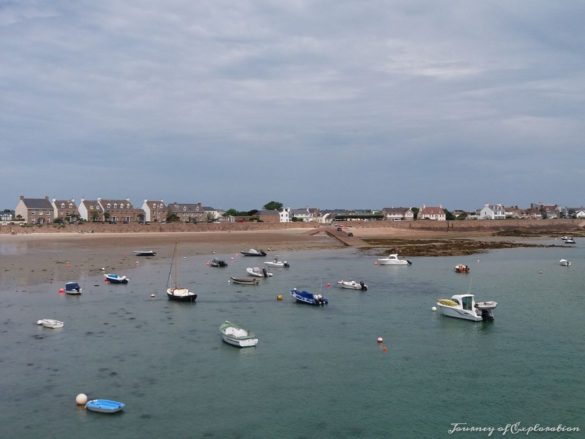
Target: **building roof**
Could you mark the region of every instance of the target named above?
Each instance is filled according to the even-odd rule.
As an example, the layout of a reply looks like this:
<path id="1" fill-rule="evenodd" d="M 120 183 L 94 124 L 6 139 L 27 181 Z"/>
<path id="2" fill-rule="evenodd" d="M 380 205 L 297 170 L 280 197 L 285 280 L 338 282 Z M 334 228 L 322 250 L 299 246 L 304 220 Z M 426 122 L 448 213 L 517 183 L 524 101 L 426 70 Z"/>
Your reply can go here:
<path id="1" fill-rule="evenodd" d="M 27 208 L 32 209 L 53 209 L 53 208 L 48 198 L 21 198 L 21 199 Z"/>
<path id="2" fill-rule="evenodd" d="M 174 202 L 167 205 L 170 212 L 179 213 L 203 213 L 203 209 L 200 203 L 178 203 Z"/>
<path id="3" fill-rule="evenodd" d="M 426 206 L 422 208 L 421 208 L 419 212 L 419 216 L 422 215 L 444 215 L 445 213 L 442 207 L 430 207 Z"/>
<path id="4" fill-rule="evenodd" d="M 122 210 L 135 209 L 129 199 L 104 199 L 98 198 L 98 202 L 103 209 L 112 210 Z"/>

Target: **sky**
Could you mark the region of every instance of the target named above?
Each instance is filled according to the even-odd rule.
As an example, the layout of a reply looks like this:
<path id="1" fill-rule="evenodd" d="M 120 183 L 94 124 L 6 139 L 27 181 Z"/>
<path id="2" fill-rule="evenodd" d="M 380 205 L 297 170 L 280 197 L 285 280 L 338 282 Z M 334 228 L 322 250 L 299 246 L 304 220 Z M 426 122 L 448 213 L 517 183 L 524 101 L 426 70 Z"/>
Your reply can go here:
<path id="1" fill-rule="evenodd" d="M 0 0 L 0 209 L 16 207 L 19 195 L 63 199 L 130 198 L 138 208 L 145 198 L 184 203 L 199 202 L 216 208 L 257 209 L 273 199 L 293 208 L 309 207 L 363 209 L 428 205 L 473 211 L 490 202 L 525 207 L 534 202 L 574 207 L 585 205 L 585 2 L 538 0 L 237 0 L 125 0 Z"/>

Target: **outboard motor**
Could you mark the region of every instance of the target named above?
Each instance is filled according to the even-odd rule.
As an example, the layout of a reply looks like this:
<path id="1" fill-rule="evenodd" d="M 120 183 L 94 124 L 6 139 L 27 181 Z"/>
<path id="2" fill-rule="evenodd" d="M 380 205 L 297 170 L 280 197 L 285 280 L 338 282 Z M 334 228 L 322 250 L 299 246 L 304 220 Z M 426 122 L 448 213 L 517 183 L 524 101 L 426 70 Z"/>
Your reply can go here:
<path id="1" fill-rule="evenodd" d="M 493 321 L 494 319 L 493 314 L 492 316 L 491 310 L 487 309 L 482 309 L 481 312 L 481 316 L 483 321 Z"/>
<path id="2" fill-rule="evenodd" d="M 363 281 L 360 281 L 361 290 L 366 291 L 367 291 L 367 287 Z"/>
<path id="3" fill-rule="evenodd" d="M 287 263 L 289 262 L 284 261 L 283 266 L 284 268 L 288 268 L 291 266 Z"/>
<path id="4" fill-rule="evenodd" d="M 267 270 L 264 268 L 262 268 L 262 272 L 264 277 L 266 278 L 268 277 Z"/>

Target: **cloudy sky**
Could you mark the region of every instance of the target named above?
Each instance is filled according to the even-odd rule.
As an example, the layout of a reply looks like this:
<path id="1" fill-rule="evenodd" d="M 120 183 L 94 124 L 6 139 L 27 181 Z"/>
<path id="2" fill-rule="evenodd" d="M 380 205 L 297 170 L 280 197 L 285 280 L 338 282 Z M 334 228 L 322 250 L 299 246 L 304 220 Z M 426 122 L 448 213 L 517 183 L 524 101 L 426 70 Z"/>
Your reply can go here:
<path id="1" fill-rule="evenodd" d="M 350 0 L 165 0 L 0 0 L 0 208 L 15 208 L 19 196 L 59 198 L 130 198 L 138 206 L 147 198 L 249 210 L 275 199 L 290 207 L 353 208 L 436 205 L 474 210 L 489 202 L 524 206 L 537 201 L 573 206 L 585 206 L 585 2 L 540 0 Z"/>

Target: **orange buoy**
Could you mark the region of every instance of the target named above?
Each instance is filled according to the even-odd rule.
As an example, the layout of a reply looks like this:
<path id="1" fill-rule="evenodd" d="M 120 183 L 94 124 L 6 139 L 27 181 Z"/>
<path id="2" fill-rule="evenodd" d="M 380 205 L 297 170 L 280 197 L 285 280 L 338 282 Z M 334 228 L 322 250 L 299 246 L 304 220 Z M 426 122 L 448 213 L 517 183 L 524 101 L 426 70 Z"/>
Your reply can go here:
<path id="1" fill-rule="evenodd" d="M 64 293 L 65 289 L 64 291 L 64 288 L 61 288 L 57 291 L 60 293 Z"/>

